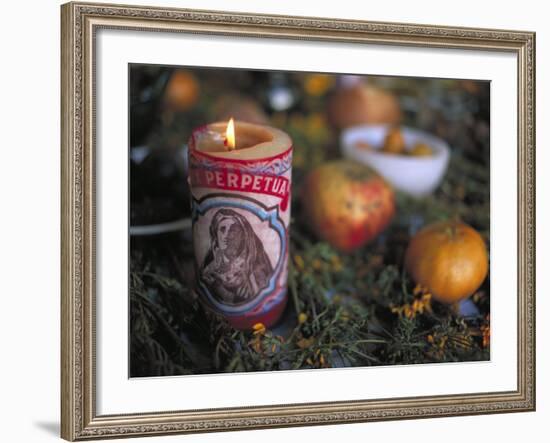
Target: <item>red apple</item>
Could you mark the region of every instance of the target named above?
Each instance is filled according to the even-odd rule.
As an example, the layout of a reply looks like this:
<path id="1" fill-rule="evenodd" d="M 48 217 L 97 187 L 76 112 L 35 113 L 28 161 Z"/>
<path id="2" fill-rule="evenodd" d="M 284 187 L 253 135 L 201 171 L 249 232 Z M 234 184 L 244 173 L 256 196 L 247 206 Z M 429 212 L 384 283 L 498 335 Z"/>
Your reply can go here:
<path id="1" fill-rule="evenodd" d="M 390 222 L 395 212 L 394 194 L 392 189 L 381 177 L 368 167 L 350 161 L 342 160 L 326 163 L 316 168 L 307 176 L 302 191 L 302 199 L 306 218 L 315 233 L 322 239 L 341 251 L 350 252 L 363 246 L 382 232 Z"/>

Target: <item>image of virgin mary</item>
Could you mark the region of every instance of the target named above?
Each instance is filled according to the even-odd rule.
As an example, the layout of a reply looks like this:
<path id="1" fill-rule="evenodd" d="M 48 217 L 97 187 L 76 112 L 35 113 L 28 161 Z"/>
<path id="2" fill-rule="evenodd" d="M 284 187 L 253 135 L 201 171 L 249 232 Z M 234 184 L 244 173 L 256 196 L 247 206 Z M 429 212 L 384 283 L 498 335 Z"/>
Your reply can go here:
<path id="1" fill-rule="evenodd" d="M 209 227 L 210 241 L 209 248 L 199 272 L 199 277 L 204 285 L 208 288 L 213 297 L 222 303 L 233 306 L 243 304 L 252 300 L 267 286 L 273 273 L 273 268 L 262 243 L 245 217 L 232 209 L 220 209 L 215 214 Z"/>

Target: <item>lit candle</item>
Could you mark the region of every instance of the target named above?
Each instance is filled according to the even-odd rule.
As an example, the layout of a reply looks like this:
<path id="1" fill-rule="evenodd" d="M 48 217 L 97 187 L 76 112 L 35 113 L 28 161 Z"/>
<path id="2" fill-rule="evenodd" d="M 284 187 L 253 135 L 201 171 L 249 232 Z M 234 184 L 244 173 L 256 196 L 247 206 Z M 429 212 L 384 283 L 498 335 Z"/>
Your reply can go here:
<path id="1" fill-rule="evenodd" d="M 248 329 L 258 322 L 270 327 L 280 318 L 287 301 L 288 228 L 290 217 L 290 197 L 292 146 L 290 137 L 282 131 L 271 127 L 241 122 L 234 122 L 232 118 L 228 123 L 213 123 L 195 130 L 189 142 L 189 176 L 192 198 L 193 239 L 196 271 L 196 290 L 200 299 L 215 311 L 224 315 L 232 326 L 239 329 Z"/>

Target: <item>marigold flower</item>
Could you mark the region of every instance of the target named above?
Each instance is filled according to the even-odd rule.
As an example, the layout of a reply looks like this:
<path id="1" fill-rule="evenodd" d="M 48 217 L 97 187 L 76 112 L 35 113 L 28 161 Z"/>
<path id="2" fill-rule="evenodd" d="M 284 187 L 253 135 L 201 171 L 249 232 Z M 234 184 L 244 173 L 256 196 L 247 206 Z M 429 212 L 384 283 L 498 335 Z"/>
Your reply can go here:
<path id="1" fill-rule="evenodd" d="M 299 255 L 295 255 L 294 257 L 294 261 L 297 269 L 301 271 L 303 271 L 305 267 L 305 264 L 303 258 Z"/>
<path id="2" fill-rule="evenodd" d="M 326 121 L 324 115 L 321 113 L 315 113 L 311 114 L 308 120 L 308 130 L 316 132 L 323 129 L 326 125 Z"/>
<path id="3" fill-rule="evenodd" d="M 316 270 L 320 270 L 322 267 L 322 262 L 318 259 L 314 259 L 312 263 L 312 267 Z"/>
<path id="4" fill-rule="evenodd" d="M 392 313 L 397 314 L 401 314 L 402 310 L 402 309 L 403 308 L 392 305 L 390 305 L 390 309 Z"/>
<path id="5" fill-rule="evenodd" d="M 392 313 L 405 316 L 406 318 L 411 319 L 415 318 L 417 314 L 422 314 L 425 312 L 432 312 L 431 305 L 431 301 L 432 295 L 429 293 L 425 293 L 419 298 L 415 298 L 412 303 L 407 303 L 401 306 L 390 305 L 390 309 Z M 424 289 L 417 289 L 421 286 L 417 286 L 414 291 L 417 292 L 416 296 L 418 297 L 419 291 Z"/>
<path id="6" fill-rule="evenodd" d="M 343 266 L 341 258 L 337 255 L 333 255 L 330 260 L 332 265 L 331 268 L 334 272 L 338 272 L 342 270 L 343 268 Z"/>
<path id="7" fill-rule="evenodd" d="M 266 332 L 266 328 L 264 324 L 260 322 L 253 325 L 253 334 L 256 335 L 262 335 Z"/>
<path id="8" fill-rule="evenodd" d="M 312 74 L 305 77 L 304 88 L 308 94 L 314 96 L 318 96 L 322 95 L 330 88 L 334 81 L 332 77 L 328 75 L 320 74 Z"/>

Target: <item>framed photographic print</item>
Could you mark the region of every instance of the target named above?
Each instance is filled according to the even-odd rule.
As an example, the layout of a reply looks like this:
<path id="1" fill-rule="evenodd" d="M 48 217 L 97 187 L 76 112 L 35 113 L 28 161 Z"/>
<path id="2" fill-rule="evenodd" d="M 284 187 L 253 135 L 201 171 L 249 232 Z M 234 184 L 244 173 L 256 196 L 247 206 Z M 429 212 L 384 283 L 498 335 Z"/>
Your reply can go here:
<path id="1" fill-rule="evenodd" d="M 535 409 L 535 73 L 535 34 L 526 32 L 82 3 L 62 5 L 62 438 L 73 440 L 524 411 Z"/>

